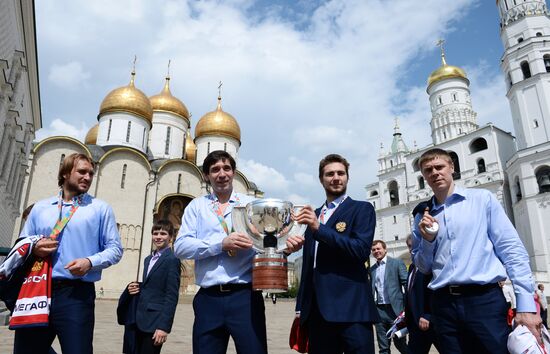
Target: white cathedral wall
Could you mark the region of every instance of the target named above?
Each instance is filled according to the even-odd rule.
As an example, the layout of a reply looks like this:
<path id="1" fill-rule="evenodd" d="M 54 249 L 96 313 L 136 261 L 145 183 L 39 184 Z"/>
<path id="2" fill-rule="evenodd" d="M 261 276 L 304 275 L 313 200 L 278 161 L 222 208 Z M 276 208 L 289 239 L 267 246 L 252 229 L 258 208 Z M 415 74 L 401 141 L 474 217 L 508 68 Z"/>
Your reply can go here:
<path id="1" fill-rule="evenodd" d="M 119 263 L 104 270 L 102 278 L 96 285 L 96 289 L 103 288 L 106 297 L 117 297 L 129 282 L 137 279 L 137 271 L 140 260 L 140 247 L 143 246 L 142 251 L 148 254 L 150 245 L 141 244 L 142 234 L 145 235 L 149 231 L 142 229 L 144 214 L 151 213 L 149 209 L 145 209 L 145 189 L 149 179 L 150 166 L 142 156 L 132 150 L 122 149 L 120 150 L 112 150 L 102 157 L 95 179 L 97 184 L 94 192 L 96 197 L 105 201 L 111 205 L 114 211 L 124 251 L 122 259 Z M 126 177 L 124 183 L 124 188 L 121 187 L 123 166 L 126 165 Z"/>
<path id="2" fill-rule="evenodd" d="M 160 169 L 158 178 L 157 201 L 161 199 L 163 196 L 171 194 L 184 194 L 193 197 L 197 197 L 205 194 L 206 190 L 202 182 L 203 178 L 197 169 L 191 166 L 191 164 L 182 161 L 180 162 L 169 162 Z M 180 180 L 180 186 L 178 192 L 178 180 Z"/>
<path id="3" fill-rule="evenodd" d="M 168 112 L 155 111 L 153 115 L 153 126 L 149 134 L 149 148 L 155 159 L 164 158 L 174 159 L 183 157 L 183 154 L 188 126 L 187 122 L 182 118 Z M 168 148 L 168 154 L 165 153 L 166 149 L 167 127 L 171 127 L 170 134 L 170 140 Z"/>
<path id="4" fill-rule="evenodd" d="M 149 122 L 142 118 L 126 112 L 109 112 L 102 115 L 99 119 L 99 125 L 97 141 L 97 145 L 104 146 L 121 146 L 134 148 L 142 152 L 146 152 L 150 127 Z M 129 139 L 126 141 L 128 129 L 128 122 L 131 122 Z M 109 134 L 109 121 L 112 121 L 111 128 Z"/>
<path id="5" fill-rule="evenodd" d="M 197 148 L 196 158 L 197 166 L 202 166 L 204 160 L 208 154 L 213 151 L 218 150 L 227 151 L 236 161 L 238 167 L 238 150 L 240 146 L 239 142 L 236 139 L 225 136 L 219 136 L 209 135 L 207 136 L 202 136 L 195 139 L 195 143 Z"/>

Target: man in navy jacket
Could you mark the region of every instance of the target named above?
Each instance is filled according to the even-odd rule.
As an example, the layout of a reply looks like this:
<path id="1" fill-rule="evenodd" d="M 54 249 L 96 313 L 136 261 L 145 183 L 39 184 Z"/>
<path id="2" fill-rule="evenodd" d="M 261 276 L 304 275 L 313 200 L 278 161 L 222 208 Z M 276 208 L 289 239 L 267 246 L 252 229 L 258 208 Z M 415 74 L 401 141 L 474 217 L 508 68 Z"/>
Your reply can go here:
<path id="1" fill-rule="evenodd" d="M 374 339 L 372 323 L 378 321 L 378 315 L 374 304 L 365 263 L 368 261 L 375 228 L 375 214 L 371 203 L 352 200 L 346 193 L 348 178 L 349 163 L 341 155 L 331 154 L 322 159 L 319 166 L 319 178 L 326 194 L 326 201 L 323 206 L 314 211 L 310 206 L 306 206 L 296 215 L 295 220 L 308 226 L 305 237 L 302 274 L 296 309 L 299 313 L 301 325 L 307 327 L 309 332 L 309 354 L 374 353 Z"/>

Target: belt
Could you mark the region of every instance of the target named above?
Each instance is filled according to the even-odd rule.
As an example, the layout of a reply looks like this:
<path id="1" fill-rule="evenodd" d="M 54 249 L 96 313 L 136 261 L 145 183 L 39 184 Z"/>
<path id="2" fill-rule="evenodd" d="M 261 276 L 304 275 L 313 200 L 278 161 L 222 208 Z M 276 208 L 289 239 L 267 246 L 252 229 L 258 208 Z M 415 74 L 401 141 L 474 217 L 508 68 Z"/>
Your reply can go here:
<path id="1" fill-rule="evenodd" d="M 218 293 L 226 293 L 233 292 L 246 289 L 252 289 L 252 284 L 250 283 L 229 283 L 227 284 L 221 284 L 209 287 L 203 288 L 201 288 L 201 290 Z"/>
<path id="2" fill-rule="evenodd" d="M 73 287 L 82 285 L 86 284 L 85 282 L 79 279 L 52 279 L 52 289 L 58 289 L 68 287 Z"/>
<path id="3" fill-rule="evenodd" d="M 472 295 L 481 294 L 495 288 L 499 288 L 498 283 L 492 283 L 488 284 L 471 284 L 453 285 L 449 285 L 434 291 L 437 293 L 449 294 L 455 296 L 468 295 Z"/>

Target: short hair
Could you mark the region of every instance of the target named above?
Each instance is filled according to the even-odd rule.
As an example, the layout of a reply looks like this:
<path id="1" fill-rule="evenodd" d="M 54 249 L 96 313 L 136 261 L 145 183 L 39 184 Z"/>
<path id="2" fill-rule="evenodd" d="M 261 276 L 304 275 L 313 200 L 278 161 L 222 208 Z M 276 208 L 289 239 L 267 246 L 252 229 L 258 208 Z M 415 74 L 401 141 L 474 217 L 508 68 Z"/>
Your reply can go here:
<path id="1" fill-rule="evenodd" d="M 421 172 L 422 170 L 422 165 L 426 162 L 433 160 L 440 157 L 441 158 L 445 159 L 449 164 L 454 165 L 453 161 L 449 153 L 446 151 L 442 149 L 438 148 L 433 148 L 423 153 L 419 159 L 418 165 L 420 169 Z"/>
<path id="2" fill-rule="evenodd" d="M 84 160 L 91 164 L 94 169 L 95 165 L 92 159 L 86 155 L 81 153 L 74 153 L 65 157 L 61 163 L 59 170 L 58 177 L 58 186 L 63 186 L 65 179 L 64 175 L 71 173 L 78 161 Z"/>
<path id="3" fill-rule="evenodd" d="M 540 291 L 542 289 L 540 288 L 544 285 L 540 283 L 537 285 L 537 286 Z"/>
<path id="4" fill-rule="evenodd" d="M 225 151 L 221 150 L 216 150 L 209 153 L 204 160 L 202 167 L 202 170 L 205 175 L 208 175 L 210 167 L 215 164 L 219 161 L 224 161 L 228 160 L 230 164 L 233 171 L 237 170 L 236 169 L 236 163 L 234 159 L 230 154 Z"/>
<path id="5" fill-rule="evenodd" d="M 412 244 L 412 242 L 413 241 L 412 234 L 408 234 L 405 241 L 406 243 L 410 241 Z"/>
<path id="6" fill-rule="evenodd" d="M 345 158 L 338 154 L 329 154 L 322 159 L 319 164 L 319 177 L 321 180 L 323 173 L 323 171 L 326 166 L 331 163 L 340 163 L 344 165 L 345 167 L 346 174 L 349 178 L 349 164 L 347 160 Z"/>
<path id="7" fill-rule="evenodd" d="M 385 242 L 381 240 L 374 240 L 372 244 L 372 246 L 374 246 L 378 244 L 381 244 L 383 248 L 383 249 L 387 249 L 387 246 Z"/>
<path id="8" fill-rule="evenodd" d="M 166 231 L 172 238 L 174 235 L 174 227 L 172 223 L 169 220 L 165 219 L 162 219 L 155 221 L 152 227 L 151 232 L 152 233 L 155 231 L 161 230 Z"/>

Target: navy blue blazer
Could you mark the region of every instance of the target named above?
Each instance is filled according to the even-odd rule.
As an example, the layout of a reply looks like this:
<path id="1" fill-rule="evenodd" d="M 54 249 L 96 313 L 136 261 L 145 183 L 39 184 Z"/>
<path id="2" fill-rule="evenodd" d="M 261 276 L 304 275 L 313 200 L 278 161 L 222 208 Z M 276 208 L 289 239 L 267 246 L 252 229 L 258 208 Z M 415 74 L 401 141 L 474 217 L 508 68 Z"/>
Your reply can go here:
<path id="1" fill-rule="evenodd" d="M 430 298 L 433 292 L 427 287 L 432 278 L 431 274 L 426 275 L 417 270 L 414 279 L 411 284 L 407 286 L 407 290 L 405 294 L 405 313 L 407 324 L 407 326 L 413 325 L 413 326 L 417 327 L 421 316 L 430 322 Z M 407 284 L 409 284 L 409 280 L 416 265 L 411 264 L 409 268 L 408 280 Z"/>
<path id="2" fill-rule="evenodd" d="M 149 275 L 147 272 L 152 255 L 147 256 L 144 263 L 144 269 L 143 280 L 140 286 L 140 294 L 136 311 L 136 325 L 140 331 L 148 333 L 154 333 L 156 329 L 160 329 L 168 333 L 171 331 L 175 312 L 178 301 L 181 271 L 180 262 L 171 249 L 167 249 L 161 255 L 154 265 Z"/>
<path id="3" fill-rule="evenodd" d="M 370 203 L 361 201 L 355 201 L 348 197 L 338 207 L 325 225 L 321 224 L 317 232 L 313 232 L 309 227 L 306 231 L 303 252 L 303 260 L 301 282 L 296 305 L 296 310 L 301 312 L 301 324 L 305 323 L 309 317 L 314 295 L 321 314 L 326 321 L 333 322 L 378 322 L 379 318 L 374 302 L 368 277 L 368 271 L 365 264 L 369 258 L 374 234 L 376 221 L 374 209 Z M 317 253 L 316 268 L 313 269 L 315 241 L 319 242 Z M 315 210 L 318 216 L 321 208 Z"/>

